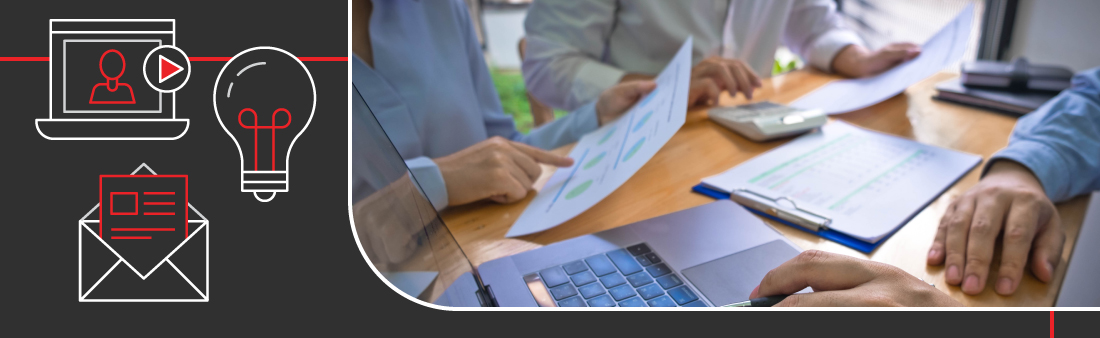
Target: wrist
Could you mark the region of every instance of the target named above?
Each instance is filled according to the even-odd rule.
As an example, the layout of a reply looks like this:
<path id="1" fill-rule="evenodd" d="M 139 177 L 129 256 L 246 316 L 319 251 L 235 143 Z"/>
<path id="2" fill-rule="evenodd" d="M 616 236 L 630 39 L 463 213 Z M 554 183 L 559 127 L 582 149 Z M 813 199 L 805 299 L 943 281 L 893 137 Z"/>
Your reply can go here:
<path id="1" fill-rule="evenodd" d="M 460 188 L 452 185 L 461 180 L 455 177 L 458 173 L 452 161 L 451 155 L 430 159 L 435 165 L 438 173 L 436 185 L 438 186 L 433 190 L 443 191 L 441 195 L 434 198 L 429 198 L 438 211 L 445 207 L 457 205 L 456 198 L 459 197 L 455 192 L 461 192 Z M 426 188 L 423 183 L 421 183 L 422 188 Z M 446 204 L 441 206 L 436 204 Z"/>
<path id="2" fill-rule="evenodd" d="M 844 76 L 855 78 L 862 77 L 865 72 L 863 68 L 870 54 L 869 50 L 862 46 L 857 44 L 849 44 L 841 49 L 836 55 L 831 63 L 834 73 Z"/>
<path id="3" fill-rule="evenodd" d="M 1005 159 L 1001 159 L 991 164 L 983 179 L 1011 179 L 1024 184 L 1039 191 L 1043 191 L 1043 186 L 1035 174 L 1027 167 L 1015 161 Z"/>

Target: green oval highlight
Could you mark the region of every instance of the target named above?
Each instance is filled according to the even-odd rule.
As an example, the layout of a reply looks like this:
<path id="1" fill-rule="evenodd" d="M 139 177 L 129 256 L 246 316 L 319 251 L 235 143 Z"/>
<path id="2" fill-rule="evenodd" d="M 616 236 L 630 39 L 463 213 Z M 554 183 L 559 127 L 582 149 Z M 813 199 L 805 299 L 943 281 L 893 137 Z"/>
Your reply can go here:
<path id="1" fill-rule="evenodd" d="M 602 152 L 594 158 L 588 161 L 583 167 L 583 169 L 587 169 L 586 170 L 591 168 L 597 164 L 605 157 L 606 153 L 607 152 Z"/>
<path id="2" fill-rule="evenodd" d="M 654 111 L 650 111 L 644 115 L 642 119 L 637 123 L 633 129 L 633 132 L 638 132 L 641 128 L 648 120 L 652 115 Z"/>
<path id="3" fill-rule="evenodd" d="M 599 142 L 598 140 L 598 145 L 601 145 L 608 141 L 614 133 L 617 128 L 613 127 L 601 138 Z"/>
<path id="4" fill-rule="evenodd" d="M 623 162 L 625 162 L 631 158 L 641 147 L 643 144 L 645 140 L 644 136 L 643 138 L 633 145 L 625 156 L 623 160 Z"/>
<path id="5" fill-rule="evenodd" d="M 572 199 L 580 195 L 586 191 L 592 184 L 593 180 L 590 179 L 582 183 L 568 192 L 565 197 L 568 200 Z"/>

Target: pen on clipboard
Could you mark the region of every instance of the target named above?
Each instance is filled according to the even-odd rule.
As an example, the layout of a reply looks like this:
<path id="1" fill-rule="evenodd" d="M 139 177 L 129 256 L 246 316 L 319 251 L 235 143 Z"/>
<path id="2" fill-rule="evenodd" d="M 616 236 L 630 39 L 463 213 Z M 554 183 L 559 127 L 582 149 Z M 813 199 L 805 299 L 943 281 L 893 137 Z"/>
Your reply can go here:
<path id="1" fill-rule="evenodd" d="M 730 199 L 742 205 L 767 214 L 779 219 L 805 228 L 814 231 L 827 230 L 831 222 L 831 219 L 816 214 L 807 210 L 799 208 L 795 202 L 787 197 L 771 198 L 752 191 L 747 189 L 736 189 L 730 193 Z"/>

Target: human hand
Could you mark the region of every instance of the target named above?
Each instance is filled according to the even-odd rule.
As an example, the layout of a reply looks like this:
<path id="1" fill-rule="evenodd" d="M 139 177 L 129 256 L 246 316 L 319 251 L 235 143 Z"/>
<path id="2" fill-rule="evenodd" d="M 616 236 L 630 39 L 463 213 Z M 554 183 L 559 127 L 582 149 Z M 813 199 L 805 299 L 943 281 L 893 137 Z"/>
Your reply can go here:
<path id="1" fill-rule="evenodd" d="M 1003 160 L 993 164 L 986 175 L 979 183 L 953 202 L 941 220 L 935 239 L 928 253 L 927 261 L 929 265 L 947 264 L 946 281 L 953 285 L 961 285 L 965 293 L 973 295 L 982 292 L 986 284 L 998 236 L 1003 231 L 1003 244 L 995 291 L 1003 296 L 1014 293 L 1019 284 L 1024 268 L 1029 266 L 1033 274 L 1043 282 L 1051 282 L 1055 268 L 1060 264 L 1065 237 L 1058 213 L 1039 181 L 1027 168 L 1013 161 Z"/>
<path id="2" fill-rule="evenodd" d="M 750 294 L 749 299 L 775 295 L 791 295 L 775 306 L 821 307 L 856 306 L 962 306 L 958 302 L 927 283 L 892 265 L 836 254 L 814 250 L 808 250 L 768 272 L 759 285 Z M 814 293 L 794 294 L 810 286 Z"/>
<path id="3" fill-rule="evenodd" d="M 742 61 L 734 59 L 726 59 L 715 56 L 703 60 L 692 68 L 691 81 L 688 99 L 689 106 L 710 101 L 717 102 L 721 91 L 728 91 L 732 97 L 741 91 L 747 99 L 752 99 L 753 90 L 761 86 L 761 81 L 752 69 Z"/>
<path id="4" fill-rule="evenodd" d="M 862 46 L 854 44 L 844 47 L 834 58 L 832 63 L 833 69 L 837 74 L 855 78 L 872 76 L 893 68 L 899 64 L 919 56 L 921 47 L 912 43 L 892 43 L 876 51 L 870 51 Z"/>
<path id="5" fill-rule="evenodd" d="M 596 104 L 596 110 L 599 123 L 601 126 L 614 120 L 623 114 L 637 102 L 656 88 L 656 83 L 651 80 L 641 80 L 620 83 L 602 92 Z"/>
<path id="6" fill-rule="evenodd" d="M 541 174 L 539 162 L 560 167 L 567 167 L 573 165 L 573 159 L 553 154 L 547 151 L 497 136 L 477 143 L 456 153 L 433 160 L 438 166 L 443 177 L 447 192 L 450 206 L 460 205 L 488 198 L 499 203 L 510 203 L 523 199 Z"/>

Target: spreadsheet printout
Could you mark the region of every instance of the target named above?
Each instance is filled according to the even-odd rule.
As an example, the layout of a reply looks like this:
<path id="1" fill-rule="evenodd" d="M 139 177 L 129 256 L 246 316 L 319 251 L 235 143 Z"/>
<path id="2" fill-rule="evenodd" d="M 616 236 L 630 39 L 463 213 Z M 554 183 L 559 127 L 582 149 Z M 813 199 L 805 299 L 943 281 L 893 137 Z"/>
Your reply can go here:
<path id="1" fill-rule="evenodd" d="M 745 189 L 772 199 L 786 198 L 796 203 L 797 207 L 831 219 L 829 228 L 872 243 L 890 234 L 981 161 L 981 157 L 862 129 L 843 122 L 837 121 L 824 126 L 821 130 L 803 136 L 718 175 L 706 178 L 701 182 L 708 188 L 726 192 Z"/>

